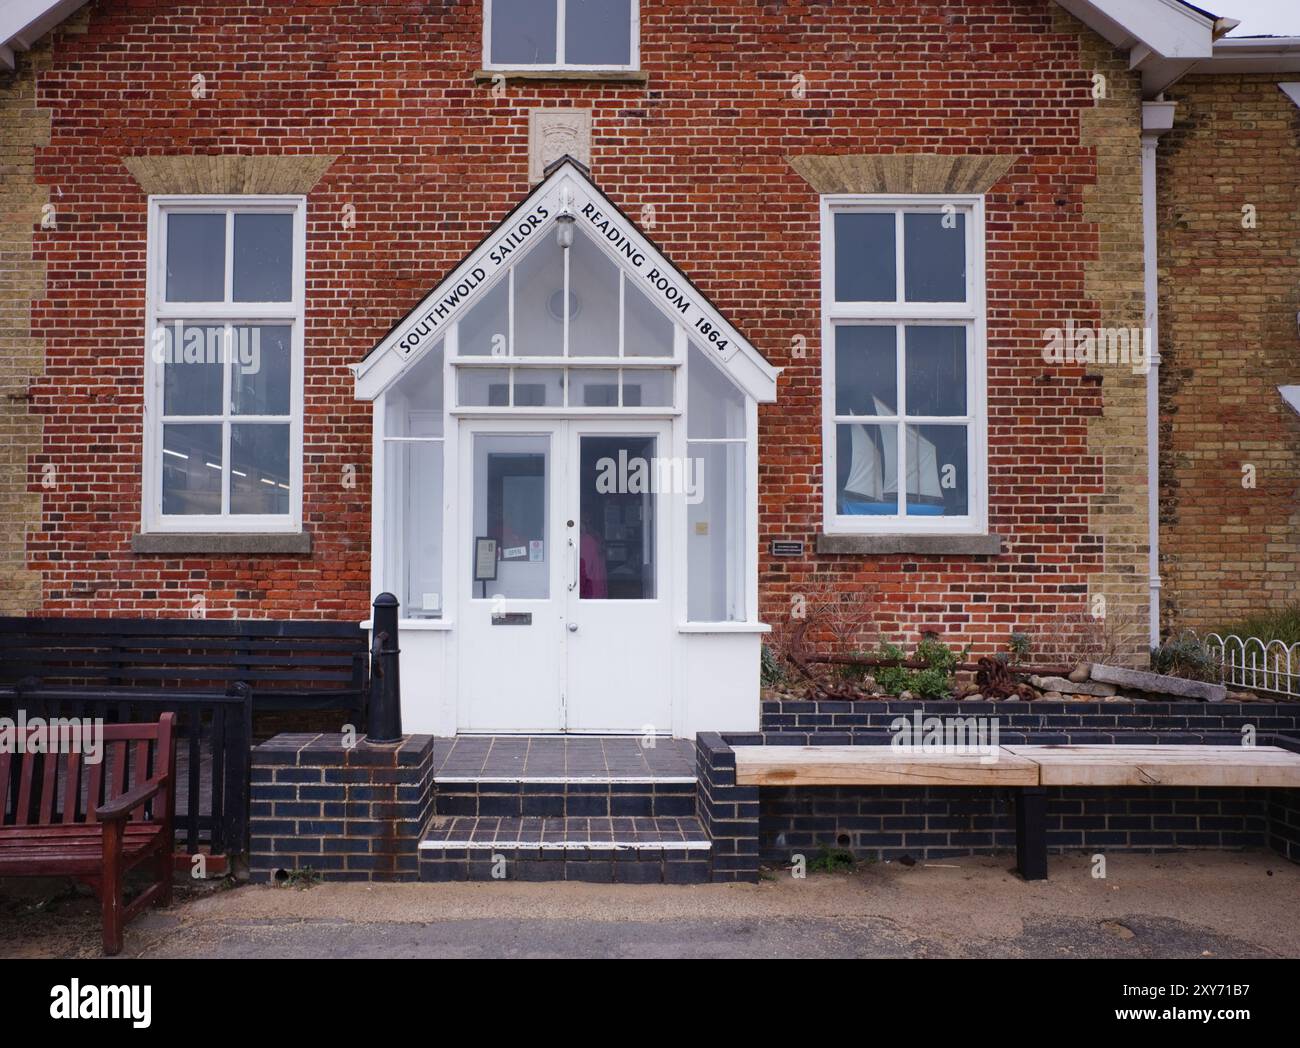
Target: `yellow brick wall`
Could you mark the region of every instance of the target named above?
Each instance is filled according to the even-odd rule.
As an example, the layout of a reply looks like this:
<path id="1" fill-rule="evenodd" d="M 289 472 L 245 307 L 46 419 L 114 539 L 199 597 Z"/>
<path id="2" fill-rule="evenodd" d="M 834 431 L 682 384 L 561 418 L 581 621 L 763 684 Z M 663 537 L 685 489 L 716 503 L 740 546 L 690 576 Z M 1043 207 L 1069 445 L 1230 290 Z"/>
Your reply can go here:
<path id="1" fill-rule="evenodd" d="M 1148 476 L 1146 418 L 1146 377 L 1123 365 L 1096 366 L 1088 381 L 1100 381 L 1104 408 L 1089 425 L 1089 449 L 1103 459 L 1102 487 L 1090 498 L 1090 530 L 1102 543 L 1104 567 L 1090 589 L 1090 603 L 1103 596 L 1107 626 L 1131 663 L 1145 666 L 1148 652 L 1149 590 Z M 1141 328 L 1145 322 L 1145 309 L 1141 169 L 1141 91 L 1138 77 L 1128 71 L 1127 57 L 1085 29 L 1083 49 L 1094 70 L 1106 77 L 1106 94 L 1084 119 L 1084 142 L 1096 150 L 1099 179 L 1085 190 L 1085 217 L 1096 225 L 1100 257 L 1086 268 L 1085 295 L 1095 303 L 1102 327 Z"/>
<path id="2" fill-rule="evenodd" d="M 42 448 L 41 418 L 29 410 L 29 382 L 44 371 L 44 340 L 33 337 L 31 321 L 33 301 L 45 293 L 45 269 L 33 259 L 34 232 L 42 220 L 42 206 L 49 201 L 48 189 L 35 183 L 36 151 L 50 141 L 50 112 L 36 106 L 36 77 L 49 58 L 48 43 L 29 53 L 19 53 L 17 71 L 0 73 L 0 614 L 21 614 L 37 609 L 41 600 L 41 576 L 26 566 L 26 542 L 29 532 L 39 528 L 41 516 L 40 471 L 34 460 Z"/>
<path id="3" fill-rule="evenodd" d="M 1300 110 L 1276 85 L 1286 76 L 1189 77 L 1168 94 L 1178 105 L 1175 129 L 1161 142 L 1162 383 L 1161 526 L 1164 621 L 1169 629 L 1211 629 L 1300 600 L 1300 419 L 1283 401 L 1276 387 L 1300 382 L 1300 337 L 1296 336 L 1300 301 Z M 1243 207 L 1256 208 L 1257 228 L 1243 228 Z M 1243 485 L 1243 467 L 1253 467 L 1255 488 Z"/>

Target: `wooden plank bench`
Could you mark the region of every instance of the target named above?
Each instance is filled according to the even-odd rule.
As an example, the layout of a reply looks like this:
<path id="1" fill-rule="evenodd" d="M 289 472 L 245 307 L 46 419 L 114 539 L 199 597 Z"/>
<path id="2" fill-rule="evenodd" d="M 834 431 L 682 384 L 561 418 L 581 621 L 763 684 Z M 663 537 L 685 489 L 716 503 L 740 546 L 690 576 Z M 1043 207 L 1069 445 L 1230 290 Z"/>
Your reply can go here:
<path id="1" fill-rule="evenodd" d="M 921 754 L 887 745 L 865 746 L 734 746 L 737 785 L 794 787 L 863 785 L 880 786 L 941 786 L 1016 787 L 1039 785 L 1038 765 L 1030 759 L 1018 757 L 1000 748 L 995 761 L 978 754 Z"/>
<path id="2" fill-rule="evenodd" d="M 92 764 L 83 759 L 93 748 L 85 734 L 96 729 L 77 727 L 58 732 L 47 726 L 26 729 L 17 752 L 0 752 L 0 877 L 71 877 L 91 885 L 100 899 L 104 950 L 110 956 L 122 951 L 124 924 L 150 904 L 169 905 L 172 897 L 175 740 L 175 714 L 165 712 L 157 723 L 103 725 L 101 760 Z M 129 905 L 124 903 L 124 877 L 138 866 L 150 870 L 151 882 Z M 65 742 L 49 745 L 52 734 Z"/>
<path id="3" fill-rule="evenodd" d="M 1012 788 L 1015 798 L 1017 869 L 1025 881 L 1047 878 L 1046 792 L 1049 787 L 1177 787 L 1300 788 L 1300 754 L 1274 746 L 1111 745 L 1010 745 L 997 747 L 996 761 L 983 754 L 957 754 L 881 745 L 847 746 L 734 746 L 737 786 L 919 786 Z"/>

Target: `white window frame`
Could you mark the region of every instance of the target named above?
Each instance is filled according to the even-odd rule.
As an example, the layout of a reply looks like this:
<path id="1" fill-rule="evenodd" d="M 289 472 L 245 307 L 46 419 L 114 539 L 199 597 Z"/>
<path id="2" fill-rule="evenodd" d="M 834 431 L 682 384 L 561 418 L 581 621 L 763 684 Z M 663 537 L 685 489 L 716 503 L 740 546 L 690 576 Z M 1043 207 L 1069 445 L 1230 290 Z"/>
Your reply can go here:
<path id="1" fill-rule="evenodd" d="M 141 529 L 145 533 L 223 534 L 300 533 L 302 526 L 306 224 L 306 197 L 301 195 L 150 195 L 148 207 L 144 389 L 144 414 Z M 290 509 L 286 515 L 232 515 L 227 511 L 211 515 L 163 515 L 162 510 L 162 485 L 163 365 L 153 358 L 153 333 L 159 325 L 180 320 L 205 324 L 288 324 L 291 328 L 290 407 Z M 203 303 L 166 303 L 166 215 L 177 213 L 233 212 L 291 213 L 294 217 L 292 295 L 291 302 L 263 303 L 227 302 Z M 229 490 L 229 403 L 223 404 L 223 444 L 223 493 Z M 227 224 L 226 265 L 226 288 L 233 287 L 233 220 Z"/>
<path id="2" fill-rule="evenodd" d="M 484 0 L 483 35 L 483 69 L 489 70 L 568 71 L 639 71 L 640 65 L 639 0 L 631 0 L 631 23 L 630 61 L 626 64 L 603 63 L 594 65 L 569 63 L 565 61 L 565 36 L 566 0 L 557 0 L 556 62 L 552 63 L 513 63 L 493 62 L 491 54 L 491 33 L 493 0 Z"/>
<path id="3" fill-rule="evenodd" d="M 826 534 L 913 535 L 988 535 L 987 392 L 987 318 L 985 258 L 985 203 L 983 195 L 881 195 L 826 195 L 821 198 L 823 486 L 823 524 Z M 852 323 L 892 326 L 931 323 L 967 326 L 969 333 L 967 396 L 969 513 L 964 517 L 852 516 L 838 514 L 838 489 L 835 352 L 835 327 Z M 898 301 L 875 303 L 840 303 L 835 299 L 835 215 L 839 213 L 942 213 L 949 205 L 966 216 L 967 284 L 964 303 L 905 303 L 902 221 L 899 217 L 895 242 Z M 879 418 L 863 416 L 860 421 L 897 422 L 897 415 Z M 903 343 L 899 338 L 900 382 L 902 378 Z M 963 420 L 960 416 L 931 421 L 951 423 Z"/>

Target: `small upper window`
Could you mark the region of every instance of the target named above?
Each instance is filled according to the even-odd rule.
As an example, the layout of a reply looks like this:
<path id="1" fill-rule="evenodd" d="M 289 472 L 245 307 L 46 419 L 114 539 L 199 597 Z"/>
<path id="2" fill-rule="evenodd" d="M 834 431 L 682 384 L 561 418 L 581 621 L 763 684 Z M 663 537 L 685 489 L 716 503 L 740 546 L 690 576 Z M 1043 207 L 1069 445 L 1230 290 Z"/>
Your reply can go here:
<path id="1" fill-rule="evenodd" d="M 635 69 L 638 62 L 638 0 L 485 0 L 485 63 L 488 68 L 585 69 L 604 70 Z"/>

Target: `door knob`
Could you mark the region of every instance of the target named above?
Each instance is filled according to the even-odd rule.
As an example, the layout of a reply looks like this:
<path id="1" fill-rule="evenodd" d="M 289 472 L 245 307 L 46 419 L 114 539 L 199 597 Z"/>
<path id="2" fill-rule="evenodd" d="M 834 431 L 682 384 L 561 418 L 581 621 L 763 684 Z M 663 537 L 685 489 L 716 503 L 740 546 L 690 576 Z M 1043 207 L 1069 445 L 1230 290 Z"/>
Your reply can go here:
<path id="1" fill-rule="evenodd" d="M 567 627 L 568 631 L 575 634 L 578 630 L 578 624 L 574 623 L 569 623 Z"/>

